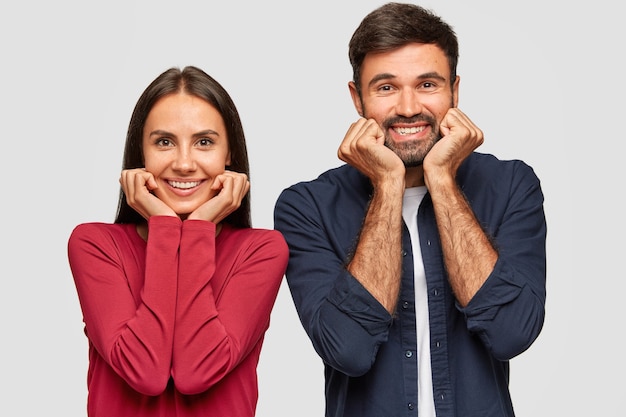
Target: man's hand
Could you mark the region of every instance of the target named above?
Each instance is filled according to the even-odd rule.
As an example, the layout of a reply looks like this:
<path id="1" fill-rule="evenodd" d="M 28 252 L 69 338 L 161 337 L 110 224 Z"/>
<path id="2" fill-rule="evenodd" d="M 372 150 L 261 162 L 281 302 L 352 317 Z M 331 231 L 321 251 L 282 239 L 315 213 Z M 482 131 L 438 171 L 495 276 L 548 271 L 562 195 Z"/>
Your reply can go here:
<path id="1" fill-rule="evenodd" d="M 442 138 L 437 142 L 426 156 L 423 162 L 425 182 L 429 189 L 435 180 L 445 179 L 454 180 L 458 168 L 465 159 L 477 148 L 482 144 L 484 139 L 482 131 L 462 112 L 457 108 L 451 108 L 444 117 L 440 125 L 440 131 Z"/>
<path id="2" fill-rule="evenodd" d="M 370 119 L 361 118 L 350 126 L 338 150 L 338 158 L 353 166 L 370 178 L 375 187 L 382 181 L 386 179 L 404 179 L 405 169 L 403 162 L 394 152 L 385 146 L 385 137 L 384 132 L 374 119 Z"/>

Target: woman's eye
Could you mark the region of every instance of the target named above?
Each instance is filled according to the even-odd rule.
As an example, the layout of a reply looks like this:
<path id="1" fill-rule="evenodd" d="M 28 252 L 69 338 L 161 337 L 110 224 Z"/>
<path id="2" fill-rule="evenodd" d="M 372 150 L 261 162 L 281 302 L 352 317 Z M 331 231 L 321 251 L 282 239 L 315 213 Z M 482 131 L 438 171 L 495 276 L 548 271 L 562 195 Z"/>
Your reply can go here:
<path id="1" fill-rule="evenodd" d="M 168 138 L 159 138 L 156 142 L 157 145 L 160 146 L 166 147 L 171 146 L 172 143 L 171 142 Z"/>
<path id="2" fill-rule="evenodd" d="M 209 146 L 213 144 L 213 140 L 212 140 L 209 138 L 201 138 L 198 143 L 199 143 L 200 146 Z"/>

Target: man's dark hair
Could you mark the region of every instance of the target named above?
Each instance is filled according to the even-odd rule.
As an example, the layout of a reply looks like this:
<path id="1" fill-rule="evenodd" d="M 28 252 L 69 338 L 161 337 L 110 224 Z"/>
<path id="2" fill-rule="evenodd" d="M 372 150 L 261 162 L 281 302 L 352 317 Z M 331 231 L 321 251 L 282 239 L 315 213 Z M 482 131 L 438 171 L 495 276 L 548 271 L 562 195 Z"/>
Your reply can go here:
<path id="1" fill-rule="evenodd" d="M 353 70 L 353 80 L 356 85 L 357 91 L 361 95 L 361 67 L 366 54 L 374 52 L 384 52 L 393 50 L 410 43 L 434 44 L 441 48 L 448 60 L 450 71 L 450 84 L 452 85 L 456 78 L 456 70 L 458 59 L 458 41 L 453 28 L 432 12 L 418 5 L 390 2 L 376 9 L 367 15 L 362 21 L 354 33 L 349 43 L 349 57 Z"/>

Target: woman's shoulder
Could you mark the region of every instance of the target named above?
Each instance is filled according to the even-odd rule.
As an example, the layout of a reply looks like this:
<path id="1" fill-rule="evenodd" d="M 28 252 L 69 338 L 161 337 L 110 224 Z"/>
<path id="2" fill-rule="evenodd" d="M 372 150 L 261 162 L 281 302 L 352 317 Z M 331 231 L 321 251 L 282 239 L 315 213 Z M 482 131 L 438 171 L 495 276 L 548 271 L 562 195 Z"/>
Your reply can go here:
<path id="1" fill-rule="evenodd" d="M 239 239 L 266 240 L 283 240 L 282 234 L 278 231 L 274 229 L 258 228 L 254 227 L 240 228 L 234 227 L 230 225 L 225 224 L 221 232 Z"/>
<path id="2" fill-rule="evenodd" d="M 93 231 L 108 233 L 126 233 L 130 230 L 136 230 L 136 224 L 121 224 L 117 223 L 97 222 L 86 222 L 78 224 L 74 228 L 73 233 L 90 232 L 95 232 Z"/>
<path id="3" fill-rule="evenodd" d="M 99 222 L 87 222 L 76 225 L 70 234 L 69 241 L 70 243 L 79 241 L 96 243 L 106 241 L 117 241 L 121 239 L 132 239 L 136 234 L 138 237 L 136 230 L 136 225 L 132 224 L 123 224 Z"/>
<path id="4" fill-rule="evenodd" d="M 242 244 L 246 242 L 253 245 L 268 245 L 278 249 L 287 249 L 287 245 L 282 233 L 277 230 L 273 229 L 257 228 L 253 227 L 245 228 L 237 228 L 229 225 L 225 225 L 220 233 L 224 235 L 224 239 L 234 244 Z"/>

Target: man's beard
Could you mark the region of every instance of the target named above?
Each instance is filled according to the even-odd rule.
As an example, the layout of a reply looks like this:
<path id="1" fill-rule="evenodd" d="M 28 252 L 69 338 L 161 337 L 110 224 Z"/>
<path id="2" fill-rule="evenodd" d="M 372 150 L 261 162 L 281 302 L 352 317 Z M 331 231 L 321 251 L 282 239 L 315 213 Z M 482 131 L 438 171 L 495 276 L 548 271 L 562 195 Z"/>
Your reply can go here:
<path id="1" fill-rule="evenodd" d="M 430 116 L 425 114 L 420 114 L 410 118 L 400 117 L 395 117 L 384 120 L 382 126 L 385 133 L 385 145 L 400 157 L 406 167 L 414 167 L 422 165 L 425 157 L 430 150 L 441 137 L 436 120 Z M 419 140 L 405 141 L 396 144 L 389 134 L 390 126 L 400 123 L 405 124 L 413 124 L 419 121 L 426 122 L 431 126 L 431 134 L 429 138 Z"/>

